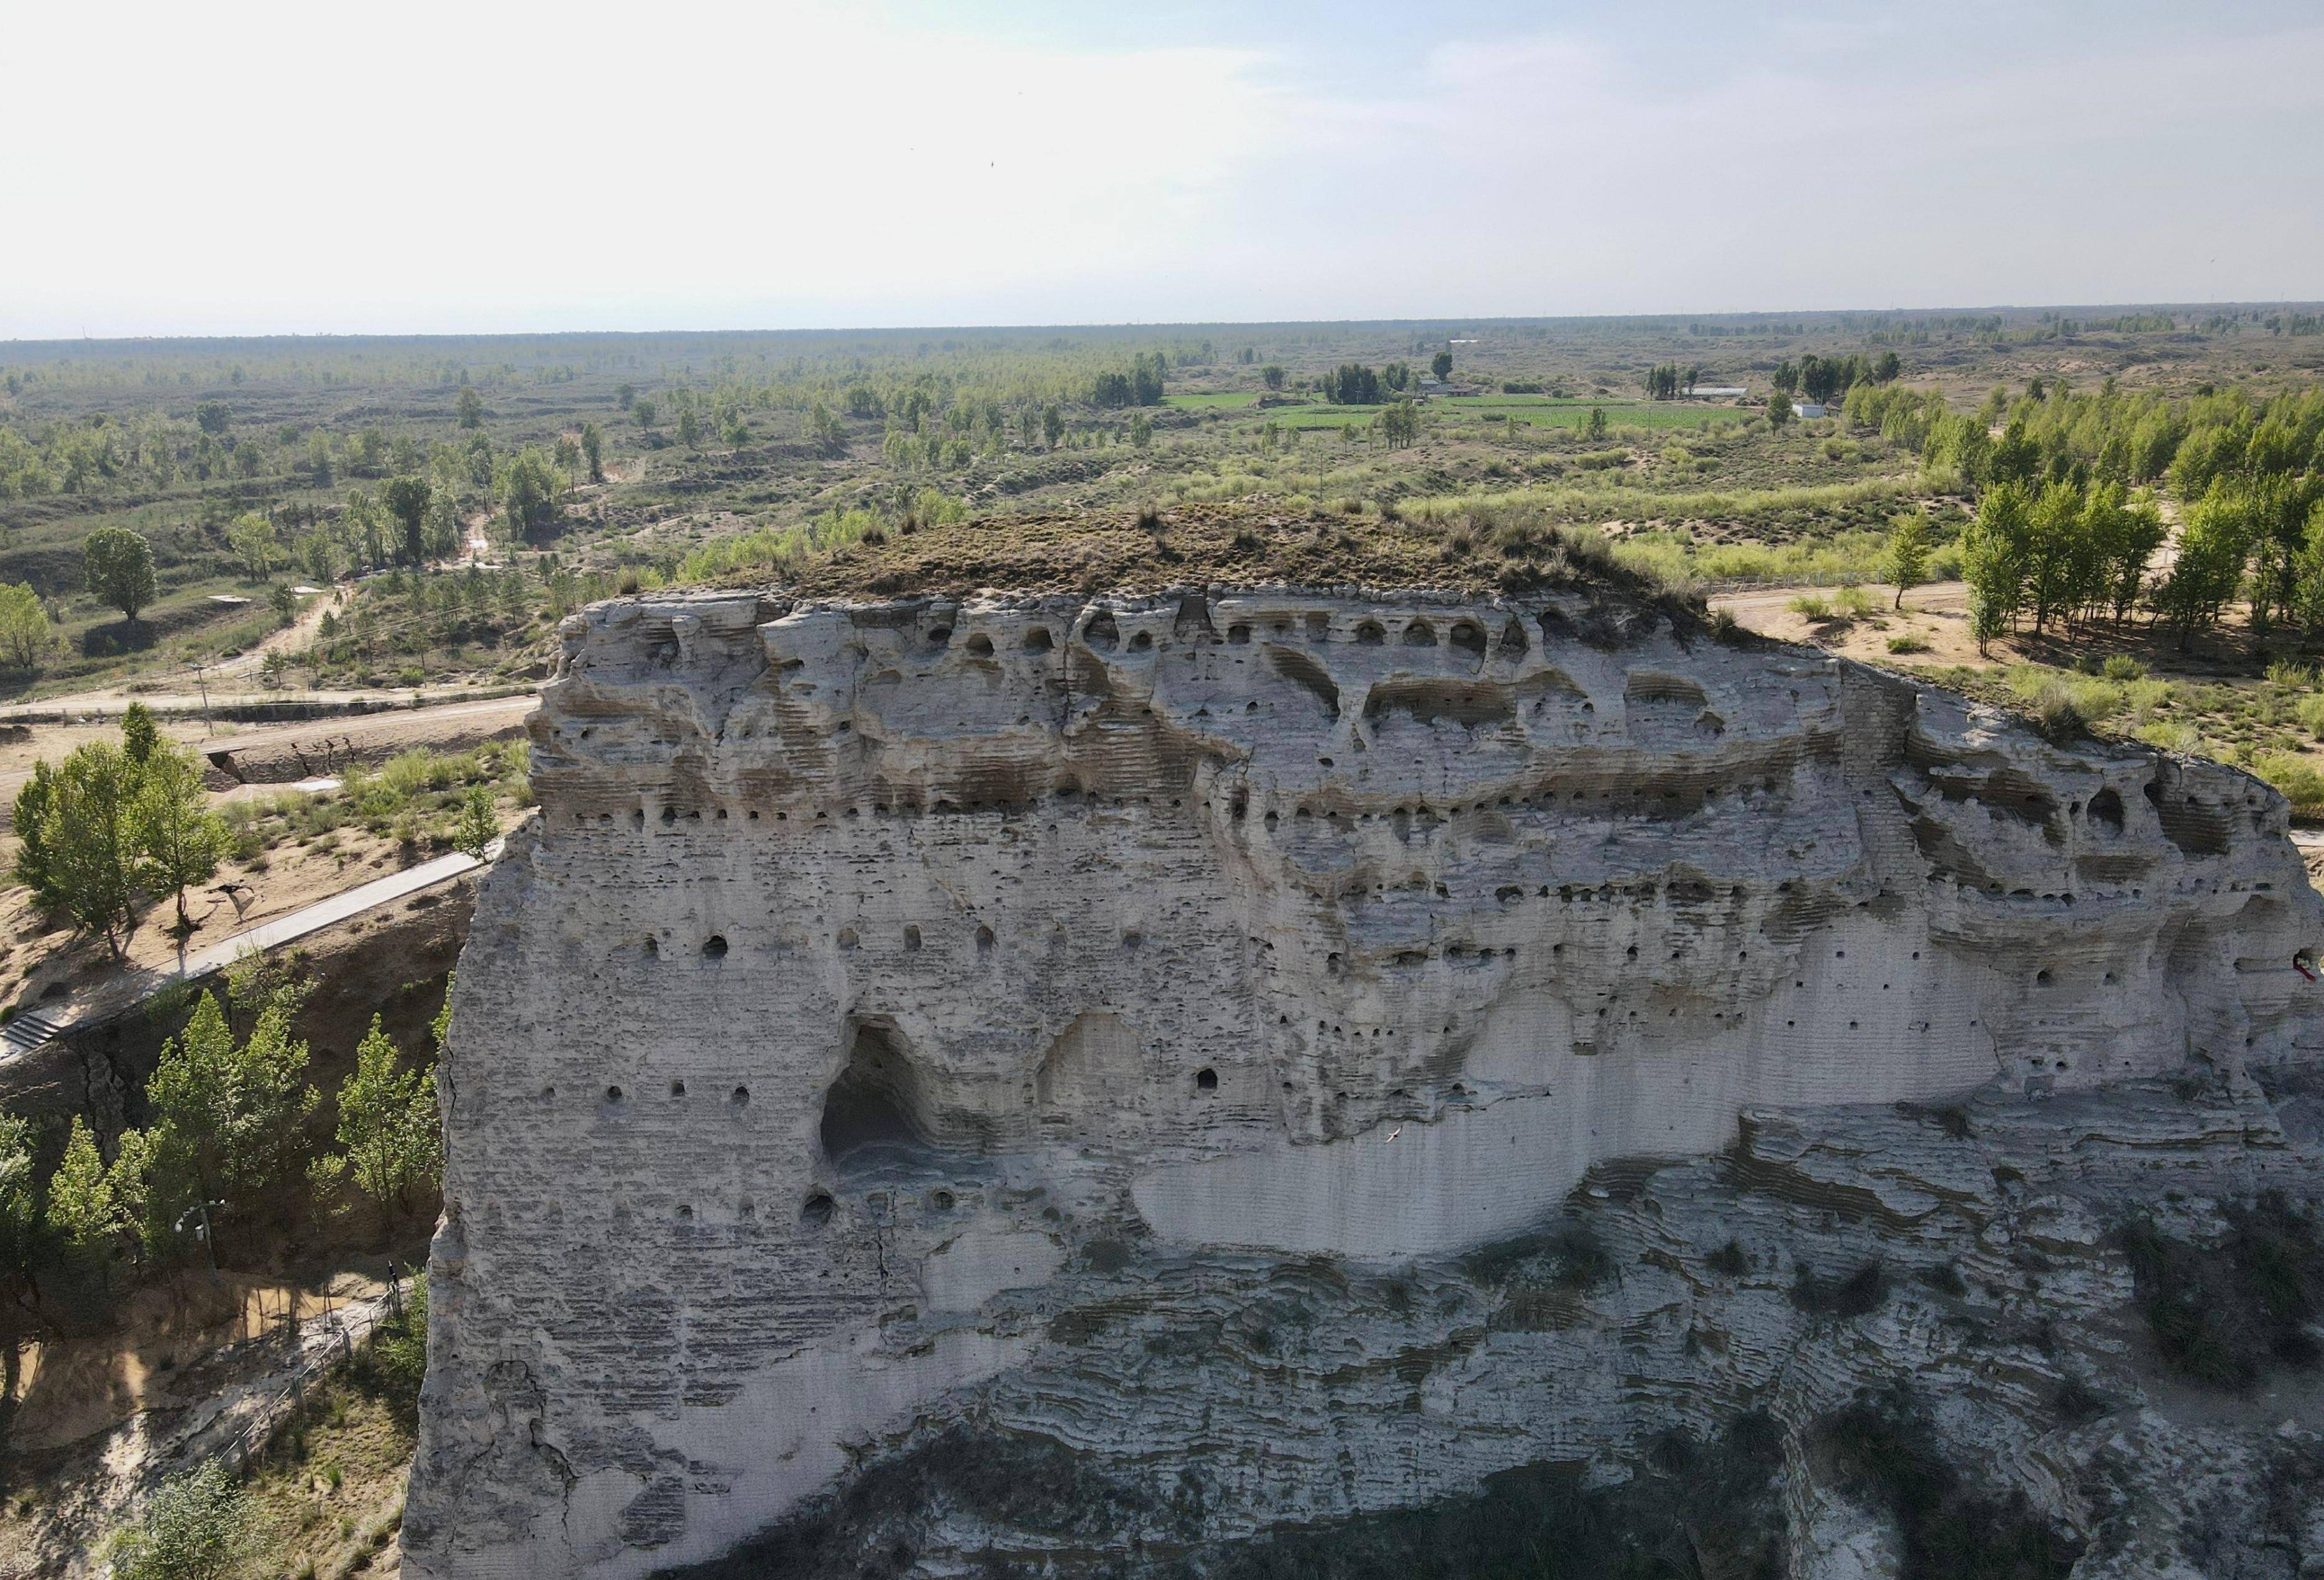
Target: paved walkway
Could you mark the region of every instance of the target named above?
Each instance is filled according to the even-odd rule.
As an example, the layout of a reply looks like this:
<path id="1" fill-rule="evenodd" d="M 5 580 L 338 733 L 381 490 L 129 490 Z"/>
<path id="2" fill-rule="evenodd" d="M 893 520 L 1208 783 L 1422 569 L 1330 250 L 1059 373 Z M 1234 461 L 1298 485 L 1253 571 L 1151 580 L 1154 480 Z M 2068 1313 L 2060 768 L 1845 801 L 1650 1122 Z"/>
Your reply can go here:
<path id="1" fill-rule="evenodd" d="M 465 873 L 483 864 L 465 854 L 452 853 L 336 894 L 197 950 L 182 952 L 173 966 L 145 970 L 104 984 L 92 992 L 21 1012 L 0 1030 L 0 1064 L 13 1060 L 70 1031 L 118 1015 L 178 982 L 198 980 L 228 966 L 245 954 L 268 951 L 362 913 Z M 498 855 L 501 841 L 487 848 L 487 861 Z"/>

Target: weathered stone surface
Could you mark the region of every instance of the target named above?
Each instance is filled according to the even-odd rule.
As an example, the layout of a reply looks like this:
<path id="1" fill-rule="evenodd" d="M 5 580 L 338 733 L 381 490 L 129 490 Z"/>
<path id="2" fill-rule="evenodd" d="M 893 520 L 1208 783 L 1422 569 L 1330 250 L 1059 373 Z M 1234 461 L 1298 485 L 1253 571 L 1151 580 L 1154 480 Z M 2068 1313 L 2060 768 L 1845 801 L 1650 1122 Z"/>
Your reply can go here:
<path id="1" fill-rule="evenodd" d="M 540 818 L 491 876 L 461 967 L 443 1078 L 449 1147 L 429 1375 L 403 1541 L 415 1575 L 628 1575 L 710 1558 L 878 1468 L 959 1443 L 1033 1444 L 1073 1456 L 1074 1498 L 1105 1519 L 1036 1518 L 958 1490 L 866 1520 L 937 1572 L 1000 1558 L 1074 1570 L 1468 1495 L 1510 1466 L 1571 1464 L 1608 1483 L 1666 1428 L 1711 1436 L 1747 1411 L 1783 1424 L 1788 1562 L 1796 1574 L 1888 1573 L 1898 1539 L 1818 1467 L 1807 1428 L 1865 1389 L 1914 1378 L 1943 1437 L 2087 1545 L 2080 1573 L 2149 1574 L 2191 1520 L 2264 1546 L 2256 1503 L 2196 1506 L 2283 1447 L 2266 1429 L 2155 1397 L 2113 1229 L 2136 1204 L 2215 1233 L 2211 1201 L 2316 1181 L 2313 1147 L 2246 1072 L 2301 1069 L 2320 1030 L 2298 956 L 2324 929 L 2274 793 L 2236 771 L 2117 746 L 2057 747 L 1961 700 L 1807 652 L 1736 650 L 1674 629 L 1659 613 L 1568 597 L 1471 603 L 1194 593 L 1178 598 L 798 606 L 734 595 L 629 601 L 577 615 L 532 735 Z M 2069 1377 L 2116 1400 L 2078 1426 L 2052 1408 Z M 1868 1309 L 1814 1297 L 1877 1261 Z"/>

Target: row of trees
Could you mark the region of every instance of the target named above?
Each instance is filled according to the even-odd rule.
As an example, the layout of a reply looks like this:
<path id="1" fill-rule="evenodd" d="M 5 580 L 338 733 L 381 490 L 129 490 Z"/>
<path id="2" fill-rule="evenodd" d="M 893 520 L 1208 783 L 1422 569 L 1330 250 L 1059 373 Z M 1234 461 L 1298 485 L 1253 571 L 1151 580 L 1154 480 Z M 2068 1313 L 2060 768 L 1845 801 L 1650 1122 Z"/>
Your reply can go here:
<path id="1" fill-rule="evenodd" d="M 1682 393 L 1692 394 L 1699 381 L 1700 369 L 1691 365 L 1682 370 L 1675 363 L 1657 365 L 1649 369 L 1646 381 L 1646 388 L 1650 400 L 1674 400 Z"/>
<path id="2" fill-rule="evenodd" d="M 2150 497 L 2127 498 L 2120 484 L 2083 485 L 2063 479 L 2035 489 L 2022 482 L 2002 483 L 1987 492 L 1962 541 L 1963 574 L 1969 586 L 1971 627 L 1983 652 L 1991 640 L 2029 615 L 2037 634 L 2056 624 L 2086 624 L 2107 617 L 2118 624 L 2142 601 L 2149 563 L 2168 535 L 2159 511 Z"/>
<path id="3" fill-rule="evenodd" d="M 1317 388 L 1328 402 L 1343 405 L 1380 404 L 1384 400 L 1401 395 L 1412 386 L 1413 375 L 1408 365 L 1400 361 L 1388 363 L 1379 371 L 1357 363 L 1343 364 L 1321 377 Z"/>
<path id="4" fill-rule="evenodd" d="M 1853 354 L 1845 357 L 1825 357 L 1812 353 L 1803 355 L 1796 363 L 1787 358 L 1780 362 L 1770 377 L 1774 389 L 1787 400 L 1796 394 L 1814 402 L 1828 403 L 1844 397 L 1858 385 L 1881 385 L 1892 383 L 1901 375 L 1901 358 L 1893 349 L 1874 359 Z"/>
<path id="5" fill-rule="evenodd" d="M 41 761 L 15 799 L 13 823 L 20 844 L 14 872 L 42 906 L 68 916 L 80 930 L 102 937 L 116 959 L 124 957 L 141 900 L 173 893 L 179 929 L 190 932 L 184 892 L 211 877 L 230 842 L 224 823 L 207 808 L 200 768 L 192 755 L 163 743 L 152 715 L 142 704 L 132 704 L 124 716 L 121 744 L 96 740 L 76 748 L 55 766 Z"/>
<path id="6" fill-rule="evenodd" d="M 2313 476 L 2295 480 L 2235 476 L 2218 477 L 2201 497 L 2184 505 L 2176 553 L 2167 569 L 2149 585 L 2147 565 L 2168 534 L 2151 499 L 2125 503 L 2119 483 L 2084 485 L 2070 478 L 2034 486 L 2014 481 L 1988 489 L 1964 540 L 1963 574 L 1969 587 L 1972 629 L 1983 651 L 1989 641 L 2030 615 L 2036 633 L 2055 621 L 2072 625 L 2108 614 L 2118 624 L 2140 605 L 2178 629 L 2182 651 L 2199 632 L 2216 627 L 2230 606 L 2248 596 L 2255 628 L 2292 620 L 2311 632 L 2324 629 L 2324 489 Z"/>
<path id="7" fill-rule="evenodd" d="M 441 1141 L 432 1063 L 409 1067 L 375 1015 L 336 1099 L 335 1150 L 310 1148 L 309 1129 L 322 1095 L 306 1078 L 311 1050 L 291 1024 L 312 984 L 258 967 L 238 974 L 226 1000 L 203 993 L 180 1033 L 166 1041 L 143 1092 L 147 1123 L 120 1132 L 107 1159 L 96 1132 L 76 1113 L 53 1168 L 41 1178 L 39 1135 L 21 1115 L 0 1115 L 0 1272 L 38 1304 L 44 1273 L 63 1272 L 77 1285 L 109 1288 L 122 1261 L 140 1270 L 162 1269 L 193 1253 L 206 1237 L 215 1255 L 220 1227 L 257 1223 L 279 1213 L 284 1193 L 303 1184 L 326 1211 L 340 1205 L 349 1185 L 374 1202 L 384 1224 L 411 1209 L 441 1169 Z M 237 1034 L 228 1002 L 243 1010 L 248 1029 Z M 438 1014 L 432 1037 L 439 1049 L 445 1016 Z"/>
<path id="8" fill-rule="evenodd" d="M 2291 476 L 2324 467 L 2324 391 L 2314 390 L 2256 401 L 2241 393 L 2202 390 L 2190 400 L 2119 394 L 2109 382 L 2094 394 L 2075 394 L 2059 379 L 2040 396 L 2028 393 L 2014 401 L 1998 389 L 1975 411 L 1952 412 L 1939 393 L 1895 387 L 1851 390 L 1844 408 L 1849 420 L 1918 451 L 1930 468 L 1952 471 L 1969 487 L 2079 475 L 2132 485 L 2166 484 L 2181 500 L 2200 499 L 2220 476 Z"/>
<path id="9" fill-rule="evenodd" d="M 1949 413 L 1925 397 L 1861 402 L 1868 416 L 1879 407 L 1884 430 L 1919 435 L 1927 465 L 1951 467 L 1983 494 L 1962 545 L 1973 627 L 1981 645 L 2029 617 L 2035 632 L 2107 616 L 2118 623 L 2141 605 L 2178 628 L 2181 650 L 2247 596 L 2256 628 L 2289 621 L 2324 631 L 2324 399 L 2312 393 L 2257 405 L 2206 394 L 2186 403 L 2120 400 L 2109 390 L 2087 400 L 2061 392 L 2010 408 L 1998 397 L 1979 413 Z M 2181 503 L 2181 522 L 2175 555 L 2165 571 L 2149 581 L 2148 565 L 2168 535 L 2153 498 L 2126 492 L 2137 481 L 2163 481 Z M 2007 412 L 2000 437 L 1992 437 L 1987 420 Z"/>
<path id="10" fill-rule="evenodd" d="M 1099 374 L 1094 382 L 1091 397 L 1092 404 L 1105 409 L 1159 405 L 1164 398 L 1167 362 L 1162 353 L 1135 355 L 1131 369 L 1128 374 L 1110 372 Z"/>

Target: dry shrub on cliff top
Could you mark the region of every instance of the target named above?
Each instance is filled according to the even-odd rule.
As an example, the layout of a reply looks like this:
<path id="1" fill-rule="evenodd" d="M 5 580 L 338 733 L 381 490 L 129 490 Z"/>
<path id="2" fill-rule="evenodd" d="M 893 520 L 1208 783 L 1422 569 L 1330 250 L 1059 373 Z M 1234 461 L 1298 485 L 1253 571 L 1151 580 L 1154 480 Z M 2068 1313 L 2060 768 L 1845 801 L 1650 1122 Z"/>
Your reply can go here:
<path id="1" fill-rule="evenodd" d="M 862 540 L 785 565 L 782 578 L 804 595 L 827 596 L 965 594 L 989 589 L 1024 593 L 1153 592 L 1193 584 L 1435 589 L 1475 595 L 1556 587 L 1600 589 L 1645 601 L 1683 597 L 1650 573 L 1619 564 L 1597 534 L 1560 528 L 1534 511 L 1515 507 L 1485 508 L 1425 522 L 1371 515 L 1181 505 L 1157 516 L 1131 512 L 1016 516 L 935 523 L 877 544 Z M 765 579 L 764 573 L 741 568 L 706 579 L 741 584 Z M 1490 551 L 1445 557 L 1444 545 L 1458 535 Z"/>

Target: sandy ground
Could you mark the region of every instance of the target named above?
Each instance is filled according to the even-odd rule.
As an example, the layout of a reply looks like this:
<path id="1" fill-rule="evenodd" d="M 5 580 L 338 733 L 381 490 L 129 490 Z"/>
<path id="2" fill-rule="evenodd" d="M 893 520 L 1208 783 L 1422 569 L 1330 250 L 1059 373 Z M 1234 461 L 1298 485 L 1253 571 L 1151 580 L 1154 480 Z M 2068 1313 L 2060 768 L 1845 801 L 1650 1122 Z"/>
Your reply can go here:
<path id="1" fill-rule="evenodd" d="M 175 907 L 168 899 L 149 909 L 129 941 L 129 966 L 143 969 L 173 964 L 180 954 L 365 882 L 417 864 L 437 852 L 406 847 L 350 826 L 306 845 L 286 843 L 249 864 L 228 861 L 206 885 L 188 894 L 188 910 L 196 930 L 183 941 L 171 934 Z M 377 762 L 413 747 L 464 748 L 521 723 L 536 699 L 523 697 L 490 702 L 317 721 L 204 739 L 198 720 L 163 721 L 163 734 L 181 744 L 274 759 L 303 749 L 315 762 Z M 49 926 L 22 887 L 0 887 L 0 1002 L 28 1005 L 95 985 L 117 973 L 103 942 Z M 110 723 L 32 726 L 27 740 L 0 743 L 0 820 L 37 760 L 57 758 L 88 739 L 118 739 L 118 725 Z M 213 790 L 211 805 L 294 793 L 286 782 Z M 13 862 L 15 841 L 0 837 L 0 862 Z M 237 895 L 220 887 L 228 883 L 245 886 Z"/>
<path id="2" fill-rule="evenodd" d="M 2159 676 L 2218 681 L 2251 679 L 2253 640 L 2239 611 L 2181 654 L 2173 632 L 2136 614 L 2119 628 L 2106 624 L 2076 629 L 2068 642 L 2037 638 L 2027 629 L 1993 641 L 1988 656 L 1980 656 L 1969 628 L 1966 584 L 1953 581 L 1923 585 L 1906 592 L 1902 613 L 1895 610 L 1895 588 L 1868 582 L 1860 590 L 1877 605 L 1867 619 L 1812 621 L 1790 609 L 1794 600 L 1811 596 L 1830 602 L 1837 589 L 1824 586 L 1755 588 L 1712 596 L 1709 606 L 1731 613 L 1744 627 L 1779 640 L 1809 643 L 1854 660 L 1920 666 L 1994 668 L 2031 661 L 2065 668 L 2084 659 L 2126 653 Z M 1903 636 L 1924 642 L 1927 651 L 1892 653 L 1888 642 Z"/>
<path id="3" fill-rule="evenodd" d="M 188 911 L 196 929 L 183 940 L 174 936 L 175 905 L 168 897 L 146 909 L 128 944 L 128 968 L 143 969 L 174 966 L 181 954 L 438 854 L 429 848 L 407 848 L 350 826 L 310 845 L 284 844 L 249 864 L 228 860 L 201 889 L 188 891 Z M 32 905 L 29 892 L 13 884 L 0 893 L 0 1001 L 26 1006 L 95 986 L 120 973 L 101 938 L 77 937 L 69 928 L 54 927 Z M 227 883 L 243 886 L 238 895 L 221 891 Z"/>
<path id="4" fill-rule="evenodd" d="M 1726 610 L 1747 628 L 1780 640 L 1811 643 L 1852 658 L 1874 661 L 1903 661 L 1919 664 L 1981 664 L 1968 627 L 1966 584 L 1955 581 L 1925 585 L 1906 593 L 1904 612 L 1895 610 L 1895 588 L 1869 583 L 1861 589 L 1879 605 L 1871 618 L 1858 621 L 1810 621 L 1787 606 L 1803 595 L 1830 599 L 1834 590 L 1826 587 L 1755 589 L 1714 596 L 1709 601 L 1712 610 Z M 1887 643 L 1898 637 L 1913 637 L 1928 643 L 1929 651 L 1892 655 Z"/>

